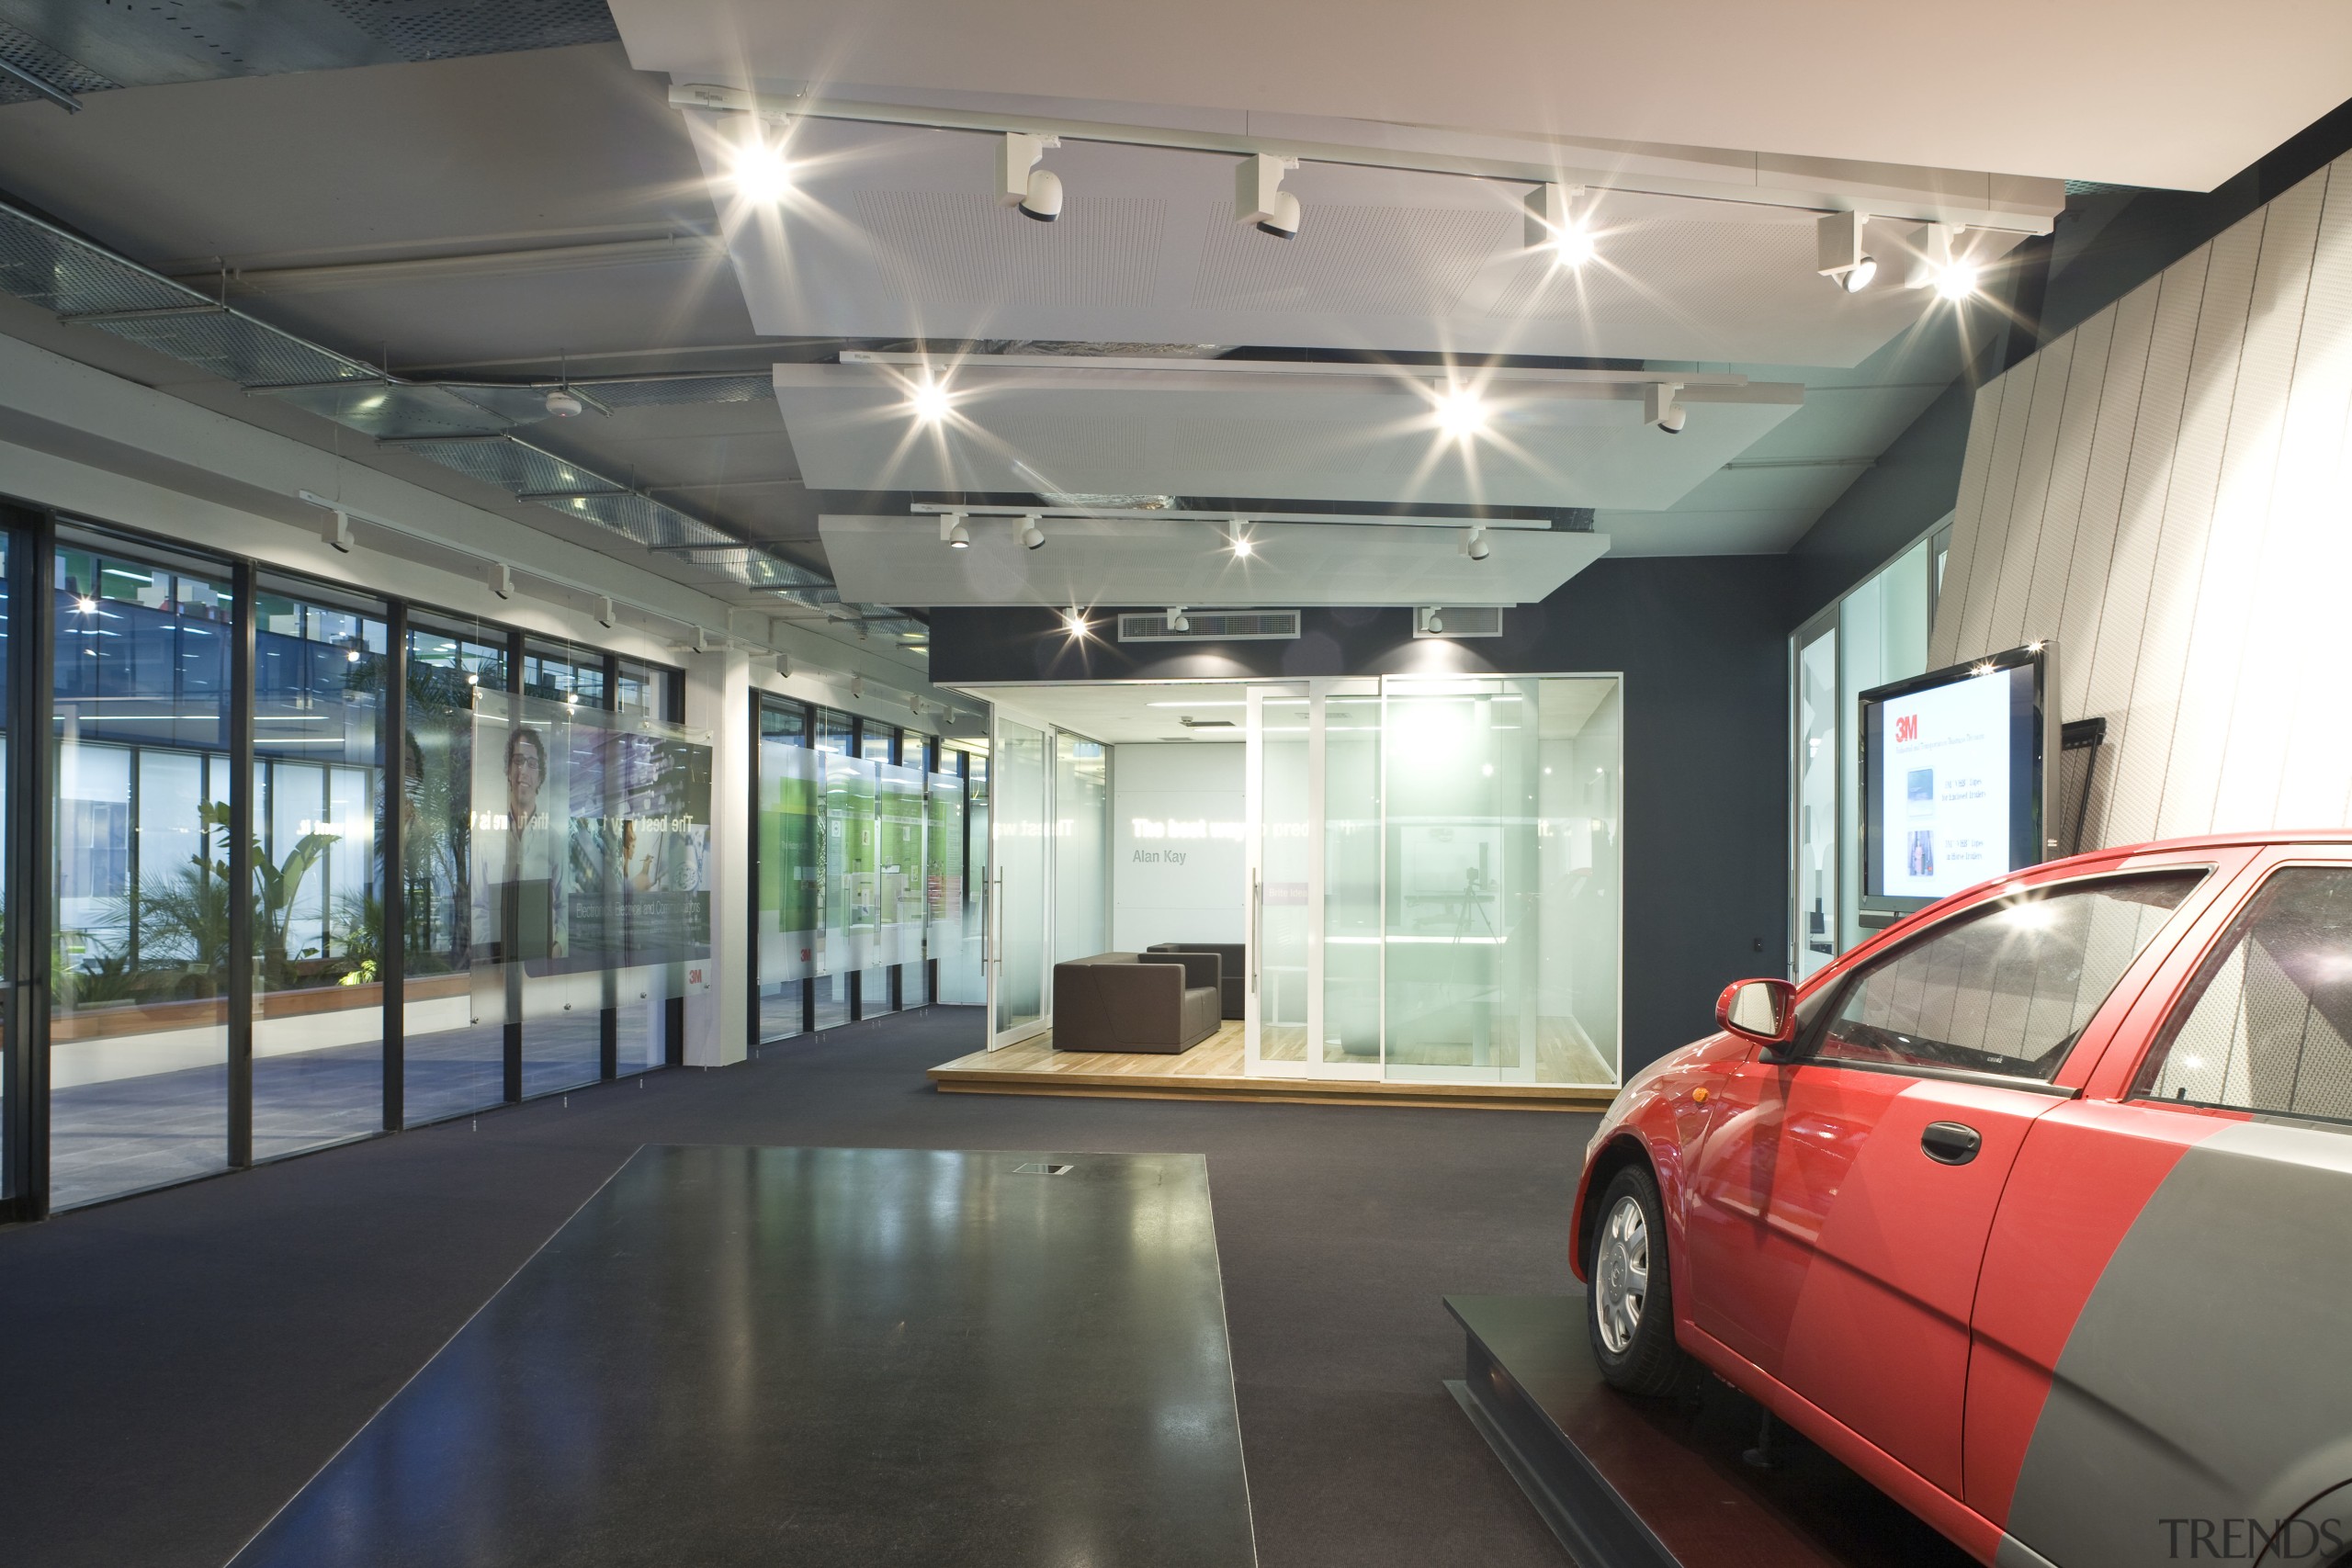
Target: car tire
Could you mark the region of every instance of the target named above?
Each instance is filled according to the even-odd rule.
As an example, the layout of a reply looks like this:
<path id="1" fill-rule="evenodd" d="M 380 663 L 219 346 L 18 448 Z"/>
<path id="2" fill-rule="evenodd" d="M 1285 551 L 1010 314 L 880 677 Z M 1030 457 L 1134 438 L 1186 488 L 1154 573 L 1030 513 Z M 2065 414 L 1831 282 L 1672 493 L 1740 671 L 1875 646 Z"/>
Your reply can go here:
<path id="1" fill-rule="evenodd" d="M 1604 1189 L 1588 1271 L 1586 1319 L 1589 1344 L 1604 1378 L 1614 1388 L 1638 1396 L 1661 1397 L 1679 1393 L 1690 1380 L 1695 1365 L 1675 1341 L 1671 1273 L 1661 1202 L 1655 1179 L 1645 1164 L 1635 1163 L 1620 1169 Z"/>

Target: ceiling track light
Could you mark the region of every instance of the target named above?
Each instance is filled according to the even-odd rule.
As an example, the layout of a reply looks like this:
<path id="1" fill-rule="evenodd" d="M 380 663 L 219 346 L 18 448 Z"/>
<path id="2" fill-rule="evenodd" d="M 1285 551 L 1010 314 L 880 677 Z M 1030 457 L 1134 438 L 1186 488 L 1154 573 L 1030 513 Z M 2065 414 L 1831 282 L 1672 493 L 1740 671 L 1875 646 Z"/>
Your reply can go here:
<path id="1" fill-rule="evenodd" d="M 1461 553 L 1472 559 L 1482 561 L 1489 558 L 1491 548 L 1484 525 L 1473 525 L 1465 531 L 1460 545 Z"/>
<path id="2" fill-rule="evenodd" d="M 1444 628 L 1440 606 L 1426 606 L 1416 610 L 1417 629 L 1425 634 L 1433 635 L 1442 634 Z"/>
<path id="3" fill-rule="evenodd" d="M 775 671 L 779 678 L 789 679 L 793 673 L 793 666 L 789 654 L 778 653 L 775 660 Z"/>
<path id="4" fill-rule="evenodd" d="M 1932 287 L 1939 298 L 1958 303 L 1976 293 L 1981 271 L 1966 254 L 1958 249 L 1958 240 L 1964 231 L 1962 226 L 1930 222 L 1919 231 L 1905 280 L 1905 287 L 1914 288 Z"/>
<path id="5" fill-rule="evenodd" d="M 1847 293 L 1856 293 L 1868 287 L 1877 275 L 1878 262 L 1862 249 L 1868 215 L 1858 210 L 1825 214 L 1816 222 L 1817 272 Z"/>
<path id="6" fill-rule="evenodd" d="M 729 175 L 739 194 L 747 200 L 761 205 L 773 205 L 782 200 L 793 185 L 793 167 L 781 144 L 770 142 L 759 117 L 752 117 L 750 141 L 739 144 L 732 152 Z"/>
<path id="7" fill-rule="evenodd" d="M 1230 524 L 1227 537 L 1229 550 L 1236 558 L 1249 558 L 1254 555 L 1254 542 L 1247 531 L 1247 519 L 1236 517 Z"/>
<path id="8" fill-rule="evenodd" d="M 489 569 L 487 574 L 487 585 L 495 597 L 503 601 L 511 600 L 514 592 L 511 567 L 494 562 Z"/>
<path id="9" fill-rule="evenodd" d="M 339 553 L 353 553 L 354 543 L 349 513 L 337 508 L 332 513 L 332 521 L 325 534 L 325 542 Z"/>
<path id="10" fill-rule="evenodd" d="M 1555 265 L 1574 269 L 1590 260 L 1594 254 L 1593 241 L 1584 221 L 1579 219 L 1575 209 L 1585 194 L 1585 186 L 1544 184 L 1530 193 L 1523 205 L 1523 237 L 1528 249 L 1551 251 Z"/>
<path id="11" fill-rule="evenodd" d="M 1020 541 L 1026 549 L 1033 551 L 1043 547 L 1047 538 L 1039 525 L 1039 518 L 1034 514 L 1023 518 L 1023 524 L 1019 535 Z"/>
<path id="12" fill-rule="evenodd" d="M 1089 624 L 1083 613 L 1077 606 L 1071 606 L 1065 611 L 1063 618 L 1065 631 L 1071 637 L 1082 637 L 1089 629 Z"/>
<path id="13" fill-rule="evenodd" d="M 942 513 L 939 518 L 941 540 L 954 549 L 967 549 L 972 540 L 962 513 Z"/>
<path id="14" fill-rule="evenodd" d="M 1043 222 L 1052 222 L 1062 213 L 1063 186 L 1056 173 L 1037 167 L 1046 151 L 1060 147 L 1059 137 L 1008 131 L 1000 141 L 998 167 L 998 197 L 1001 205 L 1016 208 L 1023 216 Z"/>
<path id="15" fill-rule="evenodd" d="M 617 616 L 614 600 L 608 596 L 600 596 L 597 602 L 596 618 L 600 626 L 609 629 L 616 625 Z"/>
<path id="16" fill-rule="evenodd" d="M 866 687 L 862 676 L 854 676 L 850 682 L 850 694 L 854 699 L 863 699 L 865 694 Z"/>
<path id="17" fill-rule="evenodd" d="M 1169 630 L 1178 633 L 1184 633 L 1190 631 L 1190 621 L 1185 613 L 1185 606 L 1170 606 L 1167 612 L 1166 622 Z"/>
<path id="18" fill-rule="evenodd" d="M 1680 434 L 1687 422 L 1687 409 L 1678 399 L 1682 384 L 1671 382 L 1652 382 L 1643 388 L 1644 423 L 1670 434 Z"/>
<path id="19" fill-rule="evenodd" d="M 1301 225 L 1301 207 L 1296 195 L 1280 188 L 1284 173 L 1299 167 L 1298 158 L 1257 152 L 1245 158 L 1236 169 L 1235 221 L 1254 224 L 1260 231 L 1281 239 L 1295 239 Z"/>

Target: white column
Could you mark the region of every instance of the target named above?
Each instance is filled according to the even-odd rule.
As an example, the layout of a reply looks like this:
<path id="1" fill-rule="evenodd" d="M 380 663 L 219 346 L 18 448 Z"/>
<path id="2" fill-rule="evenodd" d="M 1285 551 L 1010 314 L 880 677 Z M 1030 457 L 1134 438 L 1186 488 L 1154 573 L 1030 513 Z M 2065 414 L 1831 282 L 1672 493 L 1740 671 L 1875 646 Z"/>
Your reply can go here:
<path id="1" fill-rule="evenodd" d="M 686 724 L 711 734 L 712 751 L 710 886 L 712 942 L 709 986 L 686 995 L 684 1060 L 688 1066 L 714 1066 L 742 1061 L 747 1054 L 750 961 L 748 915 L 751 896 L 750 795 L 752 685 L 748 655 L 736 650 L 686 656 Z"/>

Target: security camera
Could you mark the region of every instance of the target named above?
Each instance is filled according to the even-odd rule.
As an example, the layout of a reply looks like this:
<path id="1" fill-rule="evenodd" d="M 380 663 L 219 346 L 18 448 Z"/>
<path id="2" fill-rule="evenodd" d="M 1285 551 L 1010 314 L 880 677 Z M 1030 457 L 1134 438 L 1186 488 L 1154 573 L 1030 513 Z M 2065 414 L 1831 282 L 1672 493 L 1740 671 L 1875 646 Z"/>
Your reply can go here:
<path id="1" fill-rule="evenodd" d="M 1032 172 L 1027 181 L 1026 193 L 1018 204 L 1018 210 L 1024 216 L 1040 222 L 1053 222 L 1060 215 L 1063 204 L 1063 186 L 1058 176 L 1052 171 L 1040 168 Z"/>

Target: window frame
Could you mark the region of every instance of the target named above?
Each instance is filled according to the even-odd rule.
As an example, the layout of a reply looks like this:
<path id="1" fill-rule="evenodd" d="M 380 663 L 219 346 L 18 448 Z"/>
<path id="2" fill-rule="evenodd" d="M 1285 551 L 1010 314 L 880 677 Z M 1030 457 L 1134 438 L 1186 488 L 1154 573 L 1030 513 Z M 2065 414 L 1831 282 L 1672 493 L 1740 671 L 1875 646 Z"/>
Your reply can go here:
<path id="1" fill-rule="evenodd" d="M 2017 886 L 2015 892 L 2047 899 L 2099 884 L 2194 873 L 2199 877 L 2120 974 L 2048 1079 L 1934 1064 L 1883 1062 L 1820 1056 L 1817 1048 L 1852 989 L 1880 969 L 1984 914 L 2012 894 L 2007 887 L 1978 897 L 1908 934 L 1881 952 L 1870 953 L 1797 1005 L 1819 1007 L 1785 1049 L 1774 1054 L 1773 1060 L 1792 1066 L 1867 1072 L 2012 1089 L 2063 1099 L 2081 1098 L 2085 1087 L 2057 1082 L 2095 1033 L 2101 1018 L 2116 1006 L 2133 970 L 2143 965 L 2168 932 L 2203 910 L 2197 896 L 2210 892 L 2222 865 L 2212 860 L 2201 860 L 2165 864 L 2112 867 Z"/>

